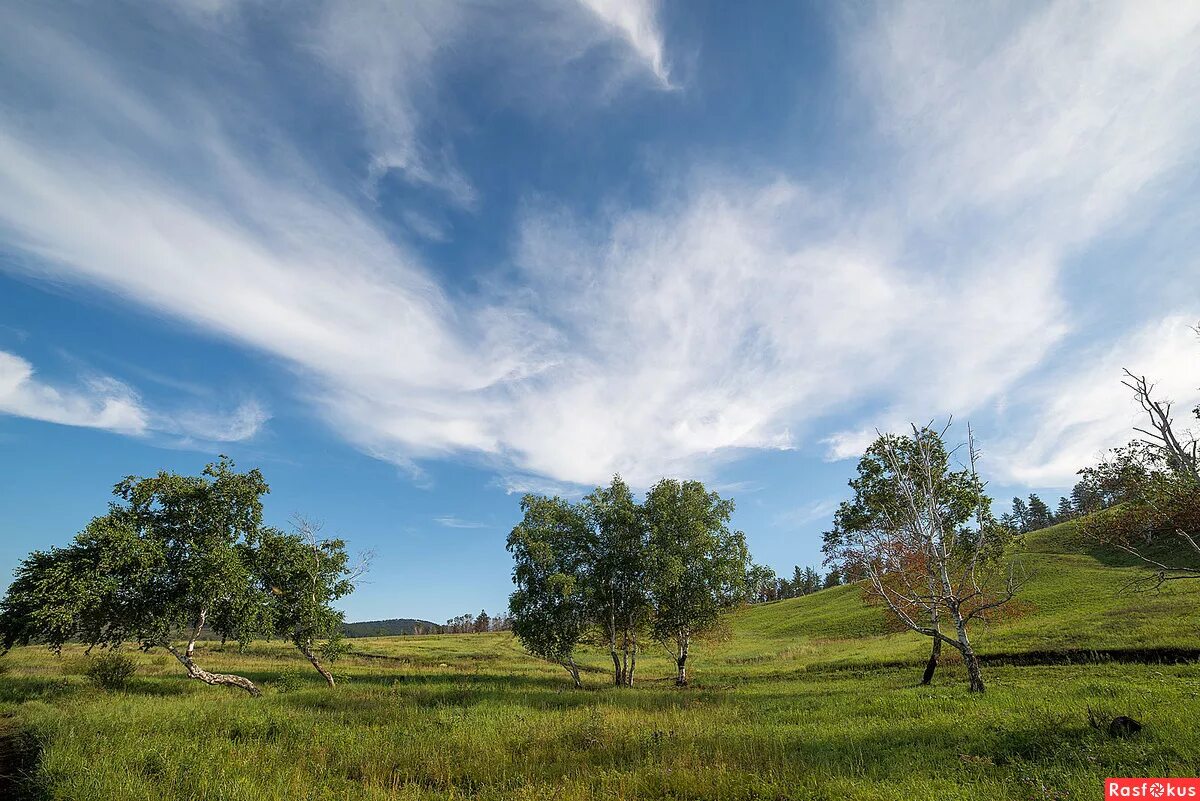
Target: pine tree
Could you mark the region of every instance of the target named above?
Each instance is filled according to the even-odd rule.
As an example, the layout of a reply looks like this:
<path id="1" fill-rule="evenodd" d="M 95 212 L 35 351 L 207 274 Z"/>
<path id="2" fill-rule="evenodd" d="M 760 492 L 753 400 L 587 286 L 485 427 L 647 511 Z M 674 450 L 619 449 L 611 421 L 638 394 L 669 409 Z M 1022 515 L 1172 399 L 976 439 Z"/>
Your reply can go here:
<path id="1" fill-rule="evenodd" d="M 1075 511 L 1070 499 L 1067 497 L 1061 497 L 1058 503 L 1057 509 L 1055 517 L 1055 521 L 1059 523 L 1069 521 L 1075 517 Z"/>
<path id="2" fill-rule="evenodd" d="M 1034 531 L 1046 528 L 1053 524 L 1053 516 L 1049 507 L 1037 494 L 1030 494 L 1028 503 L 1028 507 L 1026 521 L 1028 531 Z"/>

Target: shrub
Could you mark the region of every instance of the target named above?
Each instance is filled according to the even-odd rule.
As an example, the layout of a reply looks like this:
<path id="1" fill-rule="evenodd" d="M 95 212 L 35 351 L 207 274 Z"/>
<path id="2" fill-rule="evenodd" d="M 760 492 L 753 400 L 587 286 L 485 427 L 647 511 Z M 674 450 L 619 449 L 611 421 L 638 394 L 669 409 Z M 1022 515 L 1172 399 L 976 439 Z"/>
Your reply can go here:
<path id="1" fill-rule="evenodd" d="M 289 668 L 280 672 L 275 680 L 271 683 L 278 693 L 284 693 L 294 692 L 300 689 L 304 686 L 304 680 L 299 671 L 294 668 Z"/>
<path id="2" fill-rule="evenodd" d="M 85 672 L 88 679 L 95 685 L 104 689 L 113 690 L 123 689 L 137 670 L 137 663 L 134 658 L 119 652 L 109 651 L 92 659 Z"/>

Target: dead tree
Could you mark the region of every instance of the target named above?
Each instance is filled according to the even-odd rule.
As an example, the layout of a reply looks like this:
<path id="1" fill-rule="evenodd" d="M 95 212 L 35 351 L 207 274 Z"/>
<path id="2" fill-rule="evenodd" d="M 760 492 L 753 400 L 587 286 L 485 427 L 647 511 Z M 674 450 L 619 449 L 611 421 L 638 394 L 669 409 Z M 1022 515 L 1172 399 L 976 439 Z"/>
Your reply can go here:
<path id="1" fill-rule="evenodd" d="M 1126 369 L 1123 384 L 1133 392 L 1134 398 L 1146 416 L 1146 424 L 1133 428 L 1141 437 L 1135 444 L 1145 468 L 1140 474 L 1132 500 L 1113 510 L 1101 520 L 1085 521 L 1083 531 L 1134 556 L 1154 569 L 1151 575 L 1135 583 L 1155 587 L 1172 580 L 1200 578 L 1200 440 L 1194 432 L 1180 429 L 1174 421 L 1171 402 L 1154 398 L 1155 385 Z M 1166 554 L 1164 548 L 1155 546 L 1164 538 L 1173 537 L 1182 548 L 1182 554 Z M 1200 420 L 1200 406 L 1193 413 Z"/>

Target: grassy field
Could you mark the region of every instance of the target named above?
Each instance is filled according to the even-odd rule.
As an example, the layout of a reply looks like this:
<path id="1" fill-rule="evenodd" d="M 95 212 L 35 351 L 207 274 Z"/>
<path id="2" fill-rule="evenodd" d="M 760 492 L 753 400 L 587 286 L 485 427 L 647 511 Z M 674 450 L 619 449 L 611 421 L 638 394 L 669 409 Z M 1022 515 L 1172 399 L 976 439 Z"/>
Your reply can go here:
<path id="1" fill-rule="evenodd" d="M 959 665 L 947 664 L 929 689 L 915 686 L 927 640 L 891 630 L 880 609 L 866 607 L 854 586 L 732 613 L 728 639 L 696 647 L 692 688 L 671 687 L 671 667 L 663 655 L 649 651 L 639 664 L 640 686 L 631 690 L 608 687 L 604 653 L 585 653 L 587 690 L 573 691 L 563 669 L 531 659 L 505 634 L 355 639 L 355 654 L 338 664 L 343 684 L 329 692 L 294 651 L 266 642 L 243 654 L 210 646 L 201 656 L 205 667 L 238 671 L 265 685 L 262 699 L 189 681 L 164 655 L 138 655 L 144 667 L 126 692 L 103 692 L 85 682 L 79 653 L 23 649 L 4 657 L 0 686 L 0 734 L 26 750 L 7 762 L 32 774 L 22 790 L 31 798 L 88 799 L 581 799 L 646 798 L 745 799 L 1022 799 L 1098 798 L 1104 776 L 1195 775 L 1200 765 L 1200 668 L 1194 664 L 1079 663 L 1091 651 L 1118 658 L 1123 651 L 1195 647 L 1199 588 L 1182 583 L 1150 594 L 1122 590 L 1142 570 L 1109 554 L 1088 551 L 1065 525 L 1027 537 L 1022 558 L 1031 577 L 1018 615 L 977 632 L 989 692 L 971 697 Z M 1144 732 L 1117 740 L 1088 723 L 1092 717 L 1129 714 L 1146 724 Z M 1022 655 L 1039 654 L 1032 665 L 1002 664 Z"/>

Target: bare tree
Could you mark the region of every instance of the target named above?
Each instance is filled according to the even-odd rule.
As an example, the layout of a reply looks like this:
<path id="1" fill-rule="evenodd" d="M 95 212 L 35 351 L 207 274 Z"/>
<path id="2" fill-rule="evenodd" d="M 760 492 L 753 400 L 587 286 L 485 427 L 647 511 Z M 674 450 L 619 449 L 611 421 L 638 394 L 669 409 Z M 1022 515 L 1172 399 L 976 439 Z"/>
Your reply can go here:
<path id="1" fill-rule="evenodd" d="M 1173 580 L 1200 578 L 1200 440 L 1195 432 L 1176 426 L 1171 402 L 1154 398 L 1155 385 L 1126 369 L 1123 384 L 1133 392 L 1134 398 L 1145 414 L 1146 423 L 1133 429 L 1142 436 L 1128 448 L 1114 453 L 1124 458 L 1137 458 L 1140 469 L 1129 473 L 1136 478 L 1130 499 L 1101 518 L 1083 522 L 1083 531 L 1128 553 L 1155 569 L 1153 573 L 1138 583 L 1156 587 Z M 1200 420 L 1200 406 L 1192 414 Z"/>
<path id="2" fill-rule="evenodd" d="M 1126 379 L 1121 382 L 1133 391 L 1135 399 L 1147 416 L 1149 429 L 1137 427 L 1133 430 L 1143 435 L 1142 442 L 1170 472 L 1191 480 L 1195 484 L 1200 484 L 1200 441 L 1194 433 L 1189 431 L 1177 432 L 1173 423 L 1171 402 L 1157 400 L 1153 397 L 1154 385 L 1149 383 L 1145 376 L 1138 376 L 1125 368 Z"/>

